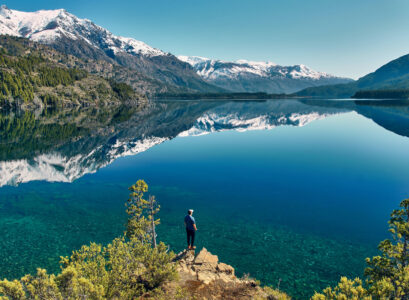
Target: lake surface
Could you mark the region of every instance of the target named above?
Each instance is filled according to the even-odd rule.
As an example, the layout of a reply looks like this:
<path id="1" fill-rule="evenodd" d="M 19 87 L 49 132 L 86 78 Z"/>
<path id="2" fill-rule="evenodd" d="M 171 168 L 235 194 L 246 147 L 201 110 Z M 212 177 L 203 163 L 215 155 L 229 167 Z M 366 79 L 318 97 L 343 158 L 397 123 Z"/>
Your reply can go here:
<path id="1" fill-rule="evenodd" d="M 225 262 L 234 266 L 238 274 L 248 273 L 262 282 L 284 290 L 298 299 L 308 298 L 315 291 L 336 283 L 341 275 L 362 276 L 366 257 L 376 254 L 378 242 L 387 237 L 387 220 L 392 209 L 397 208 L 401 200 L 409 196 L 409 101 L 335 101 L 313 100 L 272 100 L 268 101 L 191 101 L 155 102 L 142 109 L 116 108 L 109 111 L 91 109 L 87 110 L 25 113 L 2 113 L 0 120 L 0 277 L 17 278 L 40 267 L 56 273 L 59 269 L 59 257 L 92 241 L 106 243 L 123 233 L 126 217 L 124 204 L 128 194 L 127 188 L 139 179 L 144 179 L 161 205 L 161 224 L 158 229 L 159 239 L 169 244 L 176 253 L 186 247 L 183 218 L 187 209 L 193 207 L 198 226 L 197 248 L 205 247 Z"/>

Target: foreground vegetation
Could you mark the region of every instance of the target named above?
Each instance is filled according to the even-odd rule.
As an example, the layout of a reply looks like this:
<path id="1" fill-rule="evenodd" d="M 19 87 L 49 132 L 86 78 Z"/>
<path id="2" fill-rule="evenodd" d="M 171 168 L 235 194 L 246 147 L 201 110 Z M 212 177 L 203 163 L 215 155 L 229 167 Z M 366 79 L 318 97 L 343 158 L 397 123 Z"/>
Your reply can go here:
<path id="1" fill-rule="evenodd" d="M 143 180 L 139 180 L 129 188 L 130 193 L 126 206 L 126 211 L 129 217 L 124 235 L 115 239 L 106 246 L 94 243 L 87 246 L 82 246 L 80 250 L 74 251 L 70 257 L 60 257 L 61 272 L 56 275 L 47 273 L 45 269 L 38 269 L 35 275 L 27 274 L 19 280 L 10 281 L 6 279 L 0 281 L 0 300 L 57 299 L 141 299 L 202 299 L 203 288 L 198 288 L 201 283 L 199 281 L 194 285 L 179 284 L 179 275 L 174 253 L 162 242 L 157 243 L 155 229 L 160 222 L 156 216 L 160 208 L 154 196 L 145 199 L 144 195 L 148 190 L 148 186 Z M 209 290 L 210 294 L 222 295 L 227 292 L 227 299 L 241 299 L 240 293 L 246 292 L 254 296 L 258 299 L 276 299 L 289 300 L 288 295 L 267 287 L 261 289 L 255 281 L 247 277 L 242 280 L 237 280 L 233 286 L 229 283 L 218 282 L 211 285 L 205 285 Z M 238 298 L 229 296 L 237 294 Z M 243 299 L 249 299 L 246 295 Z"/>
<path id="2" fill-rule="evenodd" d="M 61 272 L 57 275 L 49 274 L 43 269 L 38 269 L 36 275 L 27 275 L 19 280 L 10 281 L 6 280 L 0 281 L 0 299 L 121 299 L 135 299 L 150 291 L 152 296 L 161 294 L 160 288 L 162 284 L 178 277 L 175 267 L 171 262 L 174 256 L 163 243 L 155 244 L 154 226 L 160 223 L 154 218 L 159 209 L 153 197 L 148 201 L 143 198 L 149 188 L 143 180 L 139 180 L 136 184 L 129 188 L 131 192 L 127 204 L 127 212 L 129 216 L 126 232 L 124 236 L 115 239 L 106 246 L 93 243 L 88 246 L 83 246 L 79 251 L 74 251 L 70 257 L 61 257 Z"/>
<path id="3" fill-rule="evenodd" d="M 229 299 L 237 299 L 230 296 L 238 294 L 238 290 L 234 290 L 231 283 L 224 284 L 212 282 L 201 288 L 197 285 L 189 287 L 178 283 L 179 272 L 175 260 L 175 256 L 164 243 L 156 241 L 156 227 L 161 222 L 156 216 L 160 208 L 154 196 L 145 199 L 145 195 L 148 191 L 148 186 L 142 179 L 129 188 L 130 193 L 126 206 L 126 211 L 129 217 L 124 235 L 115 239 L 106 246 L 94 243 L 75 251 L 68 257 L 60 257 L 61 273 L 54 275 L 43 269 L 37 269 L 37 274 L 27 274 L 19 280 L 10 281 L 6 279 L 0 281 L 0 300 L 57 299 L 199 299 L 208 294 L 213 296 L 220 292 L 224 296 L 229 293 Z M 375 299 L 409 299 L 409 198 L 400 203 L 401 208 L 393 211 L 389 223 L 392 240 L 384 240 L 379 245 L 380 255 L 367 259 L 368 266 L 365 272 L 366 280 L 342 278 L 336 287 L 328 287 L 322 292 L 312 296 L 312 300 Z M 286 294 L 268 287 L 259 288 L 256 281 L 245 279 L 237 282 L 237 286 L 254 289 L 260 299 L 291 299 Z M 214 290 L 205 293 L 205 288 Z"/>
<path id="4" fill-rule="evenodd" d="M 409 199 L 405 199 L 400 203 L 401 208 L 392 212 L 389 224 L 389 230 L 392 235 L 392 240 L 387 239 L 381 242 L 378 247 L 382 254 L 366 260 L 368 266 L 365 271 L 366 278 L 365 285 L 359 277 L 352 280 L 345 277 L 342 277 L 338 285 L 333 288 L 328 287 L 321 293 L 316 293 L 312 298 L 313 300 L 364 299 L 409 299 Z"/>

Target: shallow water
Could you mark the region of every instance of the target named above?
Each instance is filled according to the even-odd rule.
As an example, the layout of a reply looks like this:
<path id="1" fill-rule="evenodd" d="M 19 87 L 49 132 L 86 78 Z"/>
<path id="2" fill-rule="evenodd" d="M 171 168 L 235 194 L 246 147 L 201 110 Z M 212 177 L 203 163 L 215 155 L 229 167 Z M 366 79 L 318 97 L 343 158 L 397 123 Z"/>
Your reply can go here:
<path id="1" fill-rule="evenodd" d="M 262 102 L 201 102 L 195 101 L 159 102 L 142 111 L 86 112 L 59 112 L 46 115 L 27 116 L 9 114 L 1 116 L 0 210 L 0 277 L 15 278 L 42 267 L 54 272 L 59 271 L 58 258 L 91 241 L 106 243 L 123 232 L 126 219 L 124 208 L 129 186 L 141 178 L 145 179 L 161 205 L 161 224 L 158 228 L 159 239 L 171 245 L 173 251 L 180 251 L 185 245 L 183 218 L 187 208 L 194 208 L 198 225 L 197 244 L 218 255 L 221 260 L 234 266 L 238 274 L 248 273 L 266 284 L 277 286 L 299 299 L 307 298 L 316 290 L 335 284 L 341 275 L 362 276 L 365 257 L 376 254 L 376 244 L 387 236 L 387 221 L 390 213 L 408 193 L 409 141 L 409 105 L 405 102 L 379 102 L 274 100 Z M 62 126 L 70 129 L 67 133 L 57 129 Z M 23 123 L 25 130 L 13 130 Z"/>

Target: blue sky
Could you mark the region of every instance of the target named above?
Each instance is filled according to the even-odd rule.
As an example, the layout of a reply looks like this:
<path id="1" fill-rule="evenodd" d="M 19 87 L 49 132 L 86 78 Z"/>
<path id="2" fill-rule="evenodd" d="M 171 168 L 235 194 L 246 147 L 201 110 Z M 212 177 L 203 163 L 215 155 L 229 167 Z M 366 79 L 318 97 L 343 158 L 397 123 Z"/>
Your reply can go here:
<path id="1" fill-rule="evenodd" d="M 81 18 L 87 18 L 118 35 L 127 36 L 141 40 L 152 46 L 174 54 L 195 55 L 227 60 L 246 59 L 250 60 L 271 61 L 282 65 L 305 64 L 317 70 L 328 72 L 337 75 L 357 78 L 374 70 L 383 64 L 402 55 L 409 53 L 409 1 L 405 0 L 222 0 L 135 0 L 131 1 L 81 0 L 62 1 L 58 0 L 14 0 L 5 3 L 9 8 L 27 11 L 46 9 L 64 8 Z"/>

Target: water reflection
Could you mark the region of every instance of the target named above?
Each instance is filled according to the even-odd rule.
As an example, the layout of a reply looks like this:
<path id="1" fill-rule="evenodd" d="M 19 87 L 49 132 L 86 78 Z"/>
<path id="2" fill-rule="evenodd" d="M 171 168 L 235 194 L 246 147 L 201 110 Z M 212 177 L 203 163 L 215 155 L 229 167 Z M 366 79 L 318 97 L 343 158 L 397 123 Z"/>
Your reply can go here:
<path id="1" fill-rule="evenodd" d="M 143 108 L 120 107 L 113 109 L 89 109 L 46 112 L 1 113 L 0 118 L 0 186 L 18 184 L 35 180 L 70 182 L 88 173 L 92 173 L 109 164 L 119 157 L 137 154 L 165 141 L 178 137 L 206 134 L 219 131 L 232 130 L 242 131 L 271 129 L 281 125 L 303 126 L 313 121 L 333 115 L 354 111 L 372 120 L 380 126 L 402 136 L 409 136 L 409 101 L 337 101 L 315 100 L 272 100 L 270 101 L 187 101 L 153 102 Z"/>

